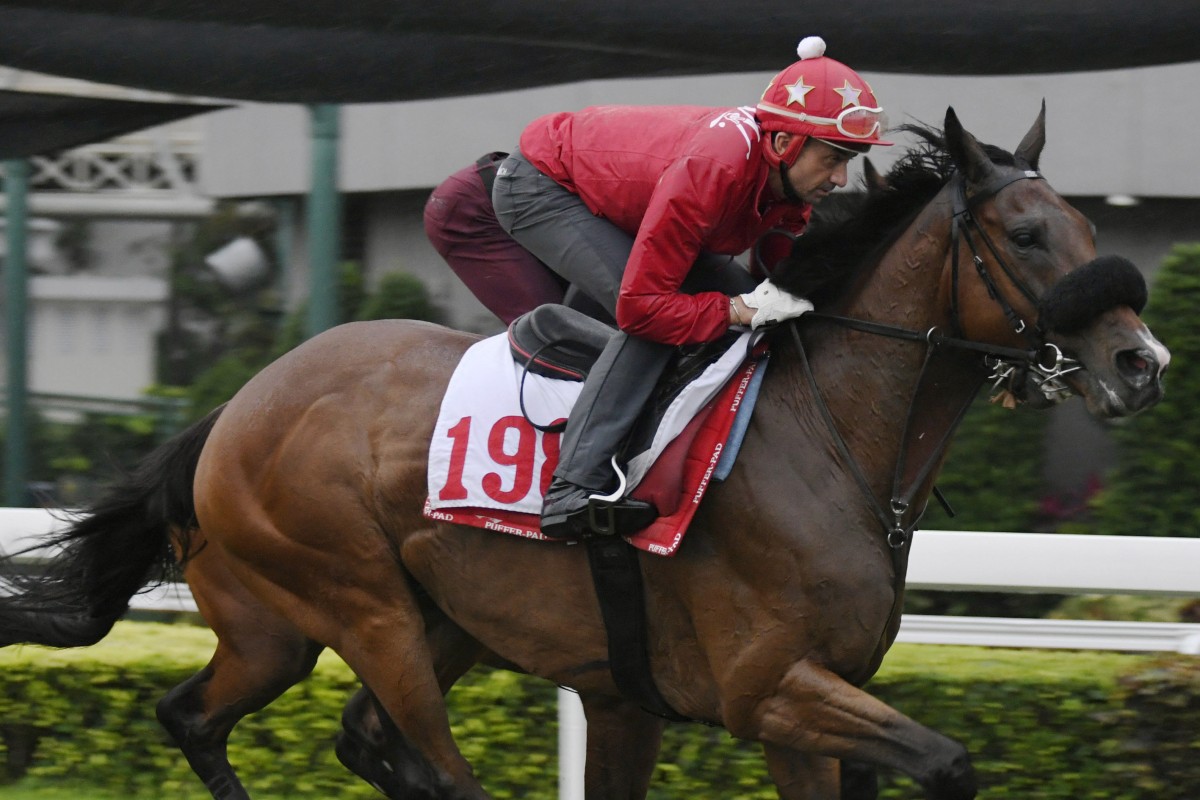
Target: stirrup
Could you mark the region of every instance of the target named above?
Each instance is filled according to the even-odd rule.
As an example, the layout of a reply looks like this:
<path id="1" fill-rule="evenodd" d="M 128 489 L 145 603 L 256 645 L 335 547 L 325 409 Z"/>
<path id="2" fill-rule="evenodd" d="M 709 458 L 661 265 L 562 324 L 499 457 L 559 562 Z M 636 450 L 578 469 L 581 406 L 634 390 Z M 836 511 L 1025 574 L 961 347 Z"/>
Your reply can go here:
<path id="1" fill-rule="evenodd" d="M 620 467 L 615 454 L 609 461 L 618 478 L 619 484 L 615 491 L 607 495 L 598 493 L 589 495 L 587 513 L 588 525 L 592 532 L 599 535 L 618 535 L 615 508 L 624 497 L 627 484 L 627 477 Z"/>

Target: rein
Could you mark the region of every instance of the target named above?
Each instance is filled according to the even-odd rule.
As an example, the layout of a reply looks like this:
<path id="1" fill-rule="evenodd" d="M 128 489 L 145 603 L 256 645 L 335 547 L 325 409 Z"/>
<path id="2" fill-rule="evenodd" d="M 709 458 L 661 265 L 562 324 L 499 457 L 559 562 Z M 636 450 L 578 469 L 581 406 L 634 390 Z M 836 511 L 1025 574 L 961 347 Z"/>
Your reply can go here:
<path id="1" fill-rule="evenodd" d="M 914 532 L 922 514 L 912 515 L 906 525 L 904 518 L 916 493 L 938 463 L 949 444 L 949 440 L 968 410 L 984 379 L 984 373 L 970 389 L 941 438 L 933 447 L 906 490 L 904 486 L 910 431 L 917 414 L 922 385 L 938 348 L 943 345 L 956 346 L 973 351 L 981 349 L 979 343 L 937 336 L 932 329 L 925 334 L 895 326 L 812 312 L 790 321 L 789 328 L 808 382 L 812 388 L 815 402 L 843 462 L 850 471 L 882 528 L 891 556 L 895 584 L 893 603 L 884 632 L 894 624 L 901 609 L 901 600 L 908 555 Z M 925 342 L 927 349 L 907 413 L 893 477 L 891 495 L 887 510 L 879 501 L 869 483 L 861 466 L 850 450 L 821 392 L 801 337 L 798 322 L 806 318 L 829 321 L 869 333 L 910 341 Z M 994 348 L 1024 356 L 1027 352 L 1008 348 Z"/>
<path id="2" fill-rule="evenodd" d="M 815 404 L 833 438 L 835 446 L 869 504 L 883 530 L 888 545 L 897 557 L 911 541 L 918 519 L 913 517 L 906 525 L 903 517 L 910 507 L 912 499 L 943 453 L 953 432 L 970 406 L 970 399 L 957 412 L 952 423 L 915 475 L 907 489 L 903 487 L 906 462 L 906 451 L 903 446 L 897 461 L 888 508 L 884 508 L 871 488 L 862 468 L 851 452 L 820 390 L 797 325 L 793 322 L 788 328 L 798 352 L 806 378 L 814 390 Z M 897 339 L 926 343 L 928 347 L 905 422 L 905 432 L 909 429 L 917 410 L 917 397 L 934 355 L 939 347 L 948 346 L 997 354 L 1001 352 L 1026 357 L 1029 352 L 1010 348 L 994 348 L 965 340 L 936 336 L 933 330 L 926 334 L 902 328 L 832 315 L 810 312 L 799 319 L 810 318 L 831 321 L 849 328 Z M 970 394 L 972 400 L 978 388 L 978 384 Z"/>
<path id="3" fill-rule="evenodd" d="M 1039 353 L 1038 349 L 1023 349 L 1007 347 L 942 335 L 934 327 L 925 333 L 899 326 L 814 311 L 804 314 L 801 319 L 820 319 L 834 322 L 844 327 L 885 337 L 918 342 L 925 342 L 934 346 L 945 346 L 983 353 L 1005 361 L 1024 361 L 1037 362 Z"/>

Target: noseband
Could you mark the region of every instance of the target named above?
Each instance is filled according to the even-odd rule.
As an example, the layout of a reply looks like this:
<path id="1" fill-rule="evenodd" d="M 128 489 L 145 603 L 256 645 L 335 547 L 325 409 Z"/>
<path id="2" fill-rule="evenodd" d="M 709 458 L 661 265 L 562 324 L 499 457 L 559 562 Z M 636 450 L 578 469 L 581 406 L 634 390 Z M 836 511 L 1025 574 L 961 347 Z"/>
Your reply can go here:
<path id="1" fill-rule="evenodd" d="M 1128 260 L 1118 256 L 1109 255 L 1100 257 L 1072 271 L 1052 287 L 1041 301 L 1039 311 L 1039 325 L 1045 330 L 1068 334 L 1076 333 L 1089 325 L 1099 313 L 1114 307 L 1126 305 L 1139 315 L 1146 303 L 1148 295 L 1145 280 L 1140 271 Z"/>

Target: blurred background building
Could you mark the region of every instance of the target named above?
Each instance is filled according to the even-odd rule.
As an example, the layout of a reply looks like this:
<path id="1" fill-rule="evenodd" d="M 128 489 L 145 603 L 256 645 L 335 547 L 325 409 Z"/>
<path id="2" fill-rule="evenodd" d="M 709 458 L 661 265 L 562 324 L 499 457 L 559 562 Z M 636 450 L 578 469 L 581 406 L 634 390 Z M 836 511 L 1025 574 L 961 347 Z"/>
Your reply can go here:
<path id="1" fill-rule="evenodd" d="M 134 399 L 157 380 L 156 339 L 180 320 L 171 305 L 170 276 L 175 252 L 195 225 L 221 204 L 274 219 L 272 287 L 282 306 L 294 309 L 309 293 L 304 205 L 311 182 L 311 117 L 303 105 L 240 103 L 231 108 L 31 161 L 29 391 Z M 1052 185 L 1096 223 L 1101 253 L 1123 253 L 1150 275 L 1174 243 L 1200 240 L 1200 147 L 1191 133 L 1200 121 L 1200 109 L 1189 101 L 1200 87 L 1200 62 L 1102 72 L 992 77 L 955 77 L 864 73 L 896 124 L 915 120 L 939 127 L 949 105 L 980 139 L 1012 150 L 1046 101 L 1048 141 L 1040 166 Z M 428 244 L 422 229 L 422 206 L 435 184 L 487 151 L 512 149 L 525 123 L 544 113 L 609 103 L 752 105 L 772 75 L 758 72 L 682 78 L 604 80 L 440 100 L 345 105 L 341 110 L 338 184 L 342 193 L 341 258 L 359 263 L 369 285 L 393 270 L 418 276 L 454 327 L 484 333 L 497 332 L 500 323 L 479 305 Z M 0 88 L 147 99 L 152 93 L 2 69 Z M 1059 410 L 1052 435 L 1093 442 L 1094 456 L 1103 462 L 1106 444 L 1077 402 Z M 1079 460 L 1072 447 L 1050 471 L 1068 483 L 1078 480 Z M 884 170 L 907 142 L 902 136 L 896 149 L 879 148 L 869 157 Z"/>

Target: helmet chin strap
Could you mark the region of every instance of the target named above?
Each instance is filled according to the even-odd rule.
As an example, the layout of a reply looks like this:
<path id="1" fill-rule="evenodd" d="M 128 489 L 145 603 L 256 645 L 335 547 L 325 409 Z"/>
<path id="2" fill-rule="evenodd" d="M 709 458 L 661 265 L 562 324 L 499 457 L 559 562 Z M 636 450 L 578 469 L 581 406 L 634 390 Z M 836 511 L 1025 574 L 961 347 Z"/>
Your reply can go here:
<path id="1" fill-rule="evenodd" d="M 764 140 L 768 163 L 778 167 L 784 199 L 792 203 L 801 203 L 803 200 L 790 180 L 788 173 L 790 166 L 794 164 L 798 158 L 805 142 L 809 137 L 797 134 L 789 143 L 782 153 L 775 151 L 776 138 L 780 133 L 776 131 L 771 133 L 770 137 Z"/>
<path id="2" fill-rule="evenodd" d="M 779 173 L 784 196 L 789 202 L 796 203 L 804 202 L 792 183 L 788 174 L 788 167 L 782 160 L 779 166 Z"/>

